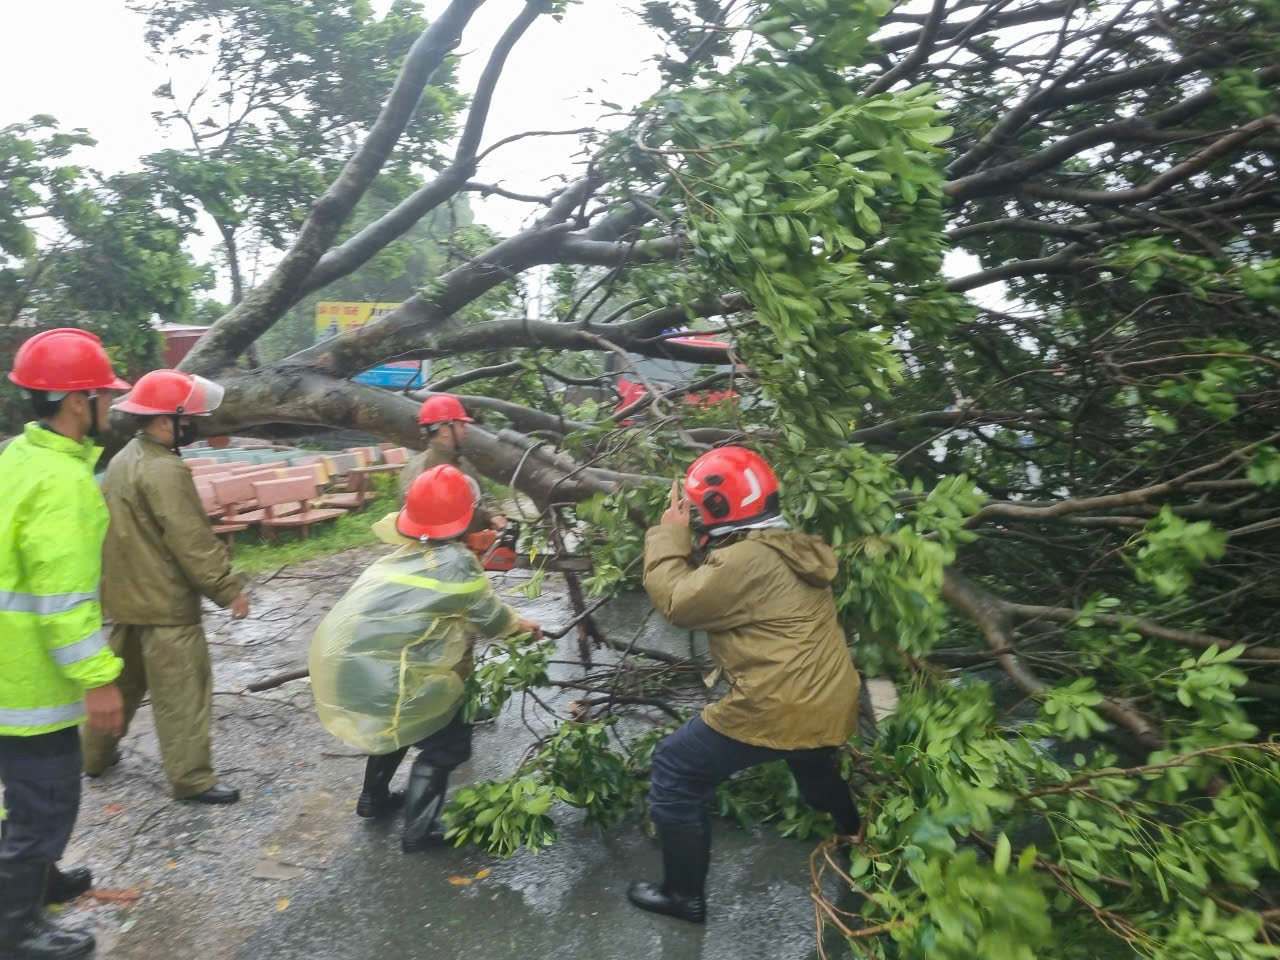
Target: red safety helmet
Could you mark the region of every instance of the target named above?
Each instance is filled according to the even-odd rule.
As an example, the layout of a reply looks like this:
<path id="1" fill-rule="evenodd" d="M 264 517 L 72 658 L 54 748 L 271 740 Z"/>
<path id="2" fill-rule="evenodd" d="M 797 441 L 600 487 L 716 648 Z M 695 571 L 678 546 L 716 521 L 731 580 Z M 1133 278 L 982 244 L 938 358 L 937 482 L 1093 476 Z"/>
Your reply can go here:
<path id="1" fill-rule="evenodd" d="M 757 454 L 743 447 L 727 446 L 707 452 L 690 466 L 685 481 L 686 494 L 701 513 L 705 524 L 712 533 L 775 516 L 780 513 L 778 482 L 769 464 Z"/>
<path id="2" fill-rule="evenodd" d="M 424 401 L 419 412 L 418 421 L 421 426 L 458 421 L 469 423 L 475 422 L 467 413 L 461 402 L 454 396 L 450 394 L 435 394 Z"/>
<path id="3" fill-rule="evenodd" d="M 471 522 L 479 497 L 479 492 L 474 482 L 454 466 L 446 464 L 433 467 L 425 471 L 414 480 L 407 493 L 404 506 L 397 517 L 396 528 L 403 535 L 421 540 L 436 540 L 452 538 L 464 532 Z"/>
<path id="4" fill-rule="evenodd" d="M 224 396 L 224 388 L 218 384 L 201 377 L 176 370 L 162 369 L 150 372 L 141 377 L 130 392 L 113 403 L 112 408 L 121 412 L 139 415 L 167 415 L 208 416 L 219 406 Z"/>
<path id="5" fill-rule="evenodd" d="M 54 393 L 105 390 L 128 390 L 131 384 L 115 376 L 110 360 L 99 338 L 88 331 L 72 328 L 60 328 L 39 333 L 24 342 L 15 354 L 13 370 L 7 375 L 10 381 L 27 390 Z"/>

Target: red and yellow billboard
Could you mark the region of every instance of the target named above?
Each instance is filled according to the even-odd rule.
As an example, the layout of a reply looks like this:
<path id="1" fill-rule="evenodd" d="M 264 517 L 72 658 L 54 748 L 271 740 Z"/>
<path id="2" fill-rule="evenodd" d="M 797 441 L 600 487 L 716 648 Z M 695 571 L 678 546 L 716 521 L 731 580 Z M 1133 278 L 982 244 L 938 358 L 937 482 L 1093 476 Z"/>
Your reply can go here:
<path id="1" fill-rule="evenodd" d="M 381 318 L 399 307 L 400 303 L 321 301 L 316 304 L 316 340 L 323 340 L 361 326 L 367 323 Z"/>

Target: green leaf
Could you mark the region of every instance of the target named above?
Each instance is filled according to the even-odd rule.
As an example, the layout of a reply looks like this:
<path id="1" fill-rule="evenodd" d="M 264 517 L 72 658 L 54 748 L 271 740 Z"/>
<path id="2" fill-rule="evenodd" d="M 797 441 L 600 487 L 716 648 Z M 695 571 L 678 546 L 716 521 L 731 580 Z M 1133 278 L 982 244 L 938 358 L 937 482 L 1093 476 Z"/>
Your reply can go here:
<path id="1" fill-rule="evenodd" d="M 1006 874 L 1010 863 L 1011 853 L 1011 845 L 1007 835 L 1002 832 L 998 839 L 993 859 L 993 868 L 996 874 L 1002 876 Z"/>

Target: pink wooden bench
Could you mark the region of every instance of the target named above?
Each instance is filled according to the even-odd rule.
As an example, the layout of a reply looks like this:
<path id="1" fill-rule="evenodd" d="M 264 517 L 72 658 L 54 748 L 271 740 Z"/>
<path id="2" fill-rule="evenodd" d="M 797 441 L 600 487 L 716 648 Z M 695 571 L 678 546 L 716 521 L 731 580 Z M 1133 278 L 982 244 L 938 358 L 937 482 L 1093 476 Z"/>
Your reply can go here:
<path id="1" fill-rule="evenodd" d="M 231 474 L 224 472 L 212 472 L 193 475 L 193 480 L 198 484 L 210 485 L 215 481 L 228 477 Z"/>
<path id="2" fill-rule="evenodd" d="M 233 471 L 219 462 L 206 465 L 200 465 L 189 468 L 193 477 L 200 478 L 218 474 L 228 474 Z"/>
<path id="3" fill-rule="evenodd" d="M 223 507 L 225 520 L 249 524 L 256 523 L 263 518 L 264 512 L 258 508 L 253 482 L 276 479 L 270 472 L 263 474 L 231 474 L 212 483 L 212 488 L 216 501 Z"/>
<path id="4" fill-rule="evenodd" d="M 303 539 L 307 539 L 312 524 L 346 515 L 344 510 L 327 508 L 313 508 L 310 503 L 318 495 L 314 478 L 298 477 L 254 482 L 255 498 L 265 513 L 259 524 L 264 537 L 273 540 L 277 529 L 300 529 Z M 283 508 L 287 505 L 298 504 L 302 506 L 298 512 L 286 514 Z"/>
<path id="5" fill-rule="evenodd" d="M 217 501 L 210 483 L 202 481 L 196 481 L 196 487 L 207 515 L 211 521 L 211 528 L 215 535 L 225 538 L 229 547 L 234 547 L 234 534 L 249 529 L 249 525 L 243 522 L 231 521 L 221 517 L 223 508 Z"/>
<path id="6" fill-rule="evenodd" d="M 316 483 L 318 489 L 325 484 L 327 477 L 327 471 L 321 463 L 305 465 L 295 465 L 276 471 L 279 479 L 305 478 L 313 479 Z"/>

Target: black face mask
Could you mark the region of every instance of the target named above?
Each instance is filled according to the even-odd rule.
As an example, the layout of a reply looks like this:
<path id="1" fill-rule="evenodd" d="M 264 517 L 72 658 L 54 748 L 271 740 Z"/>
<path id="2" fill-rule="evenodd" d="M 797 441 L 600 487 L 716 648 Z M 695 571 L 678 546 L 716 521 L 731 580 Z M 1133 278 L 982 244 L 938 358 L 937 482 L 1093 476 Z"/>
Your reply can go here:
<path id="1" fill-rule="evenodd" d="M 199 436 L 198 427 L 194 421 L 182 426 L 175 417 L 175 446 L 179 447 L 188 445 L 196 441 Z"/>

